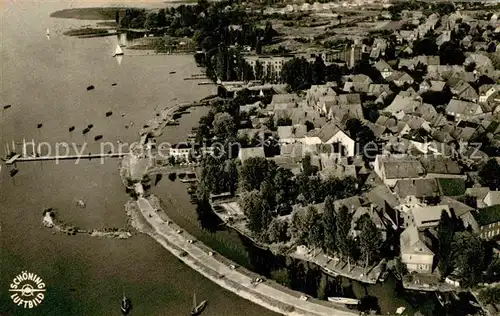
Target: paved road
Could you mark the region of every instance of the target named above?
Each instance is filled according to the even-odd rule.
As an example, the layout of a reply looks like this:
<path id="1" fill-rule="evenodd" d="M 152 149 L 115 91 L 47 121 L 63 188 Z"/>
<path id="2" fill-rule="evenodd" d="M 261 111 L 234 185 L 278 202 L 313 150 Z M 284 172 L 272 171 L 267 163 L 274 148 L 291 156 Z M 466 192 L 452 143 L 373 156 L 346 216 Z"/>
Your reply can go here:
<path id="1" fill-rule="evenodd" d="M 173 224 L 167 225 L 154 210 L 149 201 L 141 197 L 137 202 L 140 210 L 146 220 L 151 224 L 158 234 L 174 245 L 185 251 L 189 255 L 183 257 L 174 252 L 174 254 L 189 265 L 190 258 L 197 262 L 191 266 L 220 285 L 232 291 L 241 296 L 265 307 L 286 315 L 342 316 L 349 316 L 358 315 L 358 313 L 334 309 L 335 308 L 322 305 L 309 301 L 304 301 L 295 296 L 263 283 L 256 286 L 251 284 L 252 278 L 222 263 L 197 246 L 200 242 L 190 243 L 187 241 L 192 238 L 184 232 L 177 233 L 177 227 Z M 223 280 L 228 280 L 241 285 L 240 289 L 217 278 L 214 273 L 208 273 L 201 271 L 200 266 L 215 271 L 219 274 L 224 276 Z M 290 312 L 286 312 L 277 306 L 282 305 L 293 306 L 294 310 Z M 265 296 L 271 303 L 263 301 L 259 296 Z M 164 247 L 171 251 L 168 247 Z"/>

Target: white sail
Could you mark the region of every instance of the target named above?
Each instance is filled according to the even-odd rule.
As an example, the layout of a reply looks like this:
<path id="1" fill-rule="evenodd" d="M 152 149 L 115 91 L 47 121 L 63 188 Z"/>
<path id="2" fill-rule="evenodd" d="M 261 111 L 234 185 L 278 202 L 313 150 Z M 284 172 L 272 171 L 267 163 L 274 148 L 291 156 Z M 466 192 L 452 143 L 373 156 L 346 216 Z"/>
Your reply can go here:
<path id="1" fill-rule="evenodd" d="M 47 27 L 46 34 L 46 35 L 50 35 L 49 27 L 48 29 Z"/>
<path id="2" fill-rule="evenodd" d="M 123 51 L 119 45 L 118 44 L 115 50 L 115 55 L 122 55 L 124 54 Z"/>

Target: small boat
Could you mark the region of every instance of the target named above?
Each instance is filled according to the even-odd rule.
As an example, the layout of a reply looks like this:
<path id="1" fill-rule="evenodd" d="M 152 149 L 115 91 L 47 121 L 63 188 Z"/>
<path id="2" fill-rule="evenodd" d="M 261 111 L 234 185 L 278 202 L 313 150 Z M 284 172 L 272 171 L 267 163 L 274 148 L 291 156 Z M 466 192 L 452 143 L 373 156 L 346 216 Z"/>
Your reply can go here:
<path id="1" fill-rule="evenodd" d="M 43 125 L 44 124 L 41 123 L 37 124 L 37 128 L 41 128 Z"/>
<path id="2" fill-rule="evenodd" d="M 328 297 L 328 301 L 335 303 L 337 303 L 349 305 L 355 305 L 359 304 L 359 300 L 355 299 L 340 297 Z"/>
<path id="3" fill-rule="evenodd" d="M 118 84 L 116 83 L 112 83 L 112 86 L 116 86 Z"/>
<path id="4" fill-rule="evenodd" d="M 85 128 L 82 133 L 85 134 L 89 132 L 91 130 L 89 128 Z"/>
<path id="5" fill-rule="evenodd" d="M 124 291 L 123 293 L 123 297 L 122 299 L 120 308 L 123 315 L 127 315 L 129 312 L 131 308 L 130 304 L 130 300 L 126 297 Z"/>
<path id="6" fill-rule="evenodd" d="M 125 113 L 123 113 L 122 112 L 121 117 L 124 117 L 125 115 Z"/>
<path id="7" fill-rule="evenodd" d="M 121 47 L 119 46 L 121 45 L 117 45 L 115 51 L 115 55 L 114 53 L 113 57 L 117 56 L 121 56 L 125 54 L 124 53 Z"/>
<path id="8" fill-rule="evenodd" d="M 15 168 L 11 170 L 10 171 L 10 176 L 13 177 L 19 172 L 19 170 Z"/>
<path id="9" fill-rule="evenodd" d="M 96 141 L 101 139 L 104 137 L 102 135 L 98 135 L 94 137 L 95 142 Z"/>
<path id="10" fill-rule="evenodd" d="M 396 311 L 396 315 L 402 315 L 406 309 L 405 307 L 399 307 Z"/>
<path id="11" fill-rule="evenodd" d="M 89 129 L 93 128 L 93 124 L 89 124 L 88 127 Z"/>
<path id="12" fill-rule="evenodd" d="M 69 132 L 70 132 L 74 131 L 75 127 L 76 126 L 72 126 L 70 127 L 69 128 Z"/>
<path id="13" fill-rule="evenodd" d="M 50 36 L 50 32 L 49 28 L 47 28 L 46 33 L 47 36 Z"/>
<path id="14" fill-rule="evenodd" d="M 108 111 L 107 113 L 106 111 L 106 117 L 108 117 L 112 115 L 114 113 L 112 111 Z"/>
<path id="15" fill-rule="evenodd" d="M 445 303 L 443 296 L 440 293 L 436 292 L 435 292 L 437 298 L 439 303 L 440 303 L 440 305 L 444 307 Z"/>
<path id="16" fill-rule="evenodd" d="M 206 306 L 207 302 L 208 301 L 204 300 L 203 301 L 199 303 L 201 304 L 196 304 L 196 295 L 194 292 L 193 301 L 193 308 L 191 312 L 191 316 L 192 314 L 193 316 L 201 314 L 201 313 L 204 309 Z"/>
<path id="17" fill-rule="evenodd" d="M 85 208 L 86 206 L 85 202 L 82 200 L 78 200 L 77 202 L 77 206 L 81 208 Z"/>
<path id="18" fill-rule="evenodd" d="M 175 74 L 176 72 L 177 71 L 173 71 L 169 72 L 169 74 Z"/>
<path id="19" fill-rule="evenodd" d="M 3 109 L 7 109 L 11 107 L 10 103 L 9 105 L 5 105 L 3 108 Z"/>
<path id="20" fill-rule="evenodd" d="M 87 91 L 92 90 L 95 88 L 94 85 L 91 85 L 87 87 Z"/>

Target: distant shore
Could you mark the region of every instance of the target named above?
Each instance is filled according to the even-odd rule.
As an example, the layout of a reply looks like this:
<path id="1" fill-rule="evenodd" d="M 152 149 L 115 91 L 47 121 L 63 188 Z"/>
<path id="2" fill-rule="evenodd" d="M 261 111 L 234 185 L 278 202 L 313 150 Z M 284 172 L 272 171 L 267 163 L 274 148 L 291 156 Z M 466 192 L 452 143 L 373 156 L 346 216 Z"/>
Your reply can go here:
<path id="1" fill-rule="evenodd" d="M 79 19 L 82 20 L 115 20 L 116 13 L 127 8 L 124 7 L 92 7 L 90 8 L 75 8 L 59 10 L 54 12 L 50 14 L 50 17 L 57 18 Z"/>

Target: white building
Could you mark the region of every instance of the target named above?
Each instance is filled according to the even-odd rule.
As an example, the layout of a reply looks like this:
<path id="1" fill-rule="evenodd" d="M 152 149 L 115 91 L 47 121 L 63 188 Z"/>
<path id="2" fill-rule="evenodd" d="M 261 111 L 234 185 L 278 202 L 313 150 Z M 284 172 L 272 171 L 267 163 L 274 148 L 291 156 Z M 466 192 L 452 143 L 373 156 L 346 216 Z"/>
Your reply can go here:
<path id="1" fill-rule="evenodd" d="M 400 240 L 401 261 L 405 264 L 409 272 L 432 273 L 432 270 L 434 258 L 434 254 L 422 239 L 421 235 L 415 226 L 410 226 L 401 233 Z"/>

